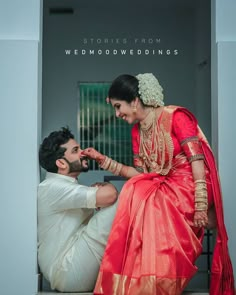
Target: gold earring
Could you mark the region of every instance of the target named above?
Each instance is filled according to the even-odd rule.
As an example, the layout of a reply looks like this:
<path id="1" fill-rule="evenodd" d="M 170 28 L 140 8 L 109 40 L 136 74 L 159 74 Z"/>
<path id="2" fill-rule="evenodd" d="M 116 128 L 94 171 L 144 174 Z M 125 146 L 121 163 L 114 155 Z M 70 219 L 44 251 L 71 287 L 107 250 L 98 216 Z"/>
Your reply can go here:
<path id="1" fill-rule="evenodd" d="M 133 113 L 135 114 L 137 111 L 137 107 L 135 105 L 133 108 Z"/>

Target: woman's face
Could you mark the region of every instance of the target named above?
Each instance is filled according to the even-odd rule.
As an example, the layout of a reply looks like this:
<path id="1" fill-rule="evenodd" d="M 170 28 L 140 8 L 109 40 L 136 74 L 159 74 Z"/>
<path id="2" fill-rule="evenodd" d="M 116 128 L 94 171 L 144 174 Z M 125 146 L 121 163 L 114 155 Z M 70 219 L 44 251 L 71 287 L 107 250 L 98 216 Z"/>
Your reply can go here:
<path id="1" fill-rule="evenodd" d="M 136 112 L 134 112 L 135 102 L 135 101 L 130 102 L 132 103 L 127 103 L 126 101 L 114 99 L 110 99 L 110 101 L 115 111 L 116 117 L 120 118 L 127 122 L 129 124 L 133 124 L 136 119 Z"/>

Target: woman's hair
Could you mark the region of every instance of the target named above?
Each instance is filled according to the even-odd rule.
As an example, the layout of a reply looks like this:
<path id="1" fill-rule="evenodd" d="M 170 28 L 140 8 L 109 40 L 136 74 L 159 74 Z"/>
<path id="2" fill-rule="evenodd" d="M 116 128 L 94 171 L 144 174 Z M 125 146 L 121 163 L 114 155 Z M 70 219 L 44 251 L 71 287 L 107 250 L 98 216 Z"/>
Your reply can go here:
<path id="1" fill-rule="evenodd" d="M 74 135 L 71 132 L 68 127 L 64 127 L 59 131 L 55 131 L 50 133 L 49 136 L 44 139 L 40 147 L 39 152 L 39 162 L 41 167 L 42 167 L 49 172 L 57 173 L 58 172 L 58 168 L 56 164 L 56 160 L 61 158 L 63 157 L 66 150 L 67 149 L 60 146 L 66 143 L 71 139 L 74 139 Z"/>
<path id="2" fill-rule="evenodd" d="M 115 98 L 116 99 L 125 101 L 129 103 L 135 99 L 136 97 L 140 98 L 138 84 L 139 84 L 138 79 L 134 76 L 126 74 L 125 74 L 118 76 L 112 83 L 109 89 L 108 95 L 109 99 Z"/>
<path id="3" fill-rule="evenodd" d="M 143 107 L 148 106 L 157 107 L 164 106 L 164 101 L 163 89 L 160 84 L 157 78 L 151 73 L 146 73 L 142 74 L 139 74 L 136 76 L 126 74 L 118 76 L 112 83 L 109 90 L 107 99 L 107 103 L 109 103 L 111 99 L 116 99 L 125 101 L 130 104 L 137 96 L 143 106 Z"/>

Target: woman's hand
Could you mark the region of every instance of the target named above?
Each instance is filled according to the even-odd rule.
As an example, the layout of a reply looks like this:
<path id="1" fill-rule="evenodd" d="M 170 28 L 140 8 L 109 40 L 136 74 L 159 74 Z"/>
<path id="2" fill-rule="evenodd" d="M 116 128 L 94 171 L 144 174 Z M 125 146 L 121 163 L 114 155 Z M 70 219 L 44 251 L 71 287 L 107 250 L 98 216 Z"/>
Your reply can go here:
<path id="1" fill-rule="evenodd" d="M 100 153 L 95 149 L 91 147 L 84 149 L 82 153 L 81 154 L 89 158 L 90 159 L 94 160 L 100 164 L 104 161 L 106 156 Z"/>
<path id="2" fill-rule="evenodd" d="M 195 211 L 194 218 L 193 222 L 195 227 L 207 227 L 208 223 L 208 218 L 207 211 Z"/>

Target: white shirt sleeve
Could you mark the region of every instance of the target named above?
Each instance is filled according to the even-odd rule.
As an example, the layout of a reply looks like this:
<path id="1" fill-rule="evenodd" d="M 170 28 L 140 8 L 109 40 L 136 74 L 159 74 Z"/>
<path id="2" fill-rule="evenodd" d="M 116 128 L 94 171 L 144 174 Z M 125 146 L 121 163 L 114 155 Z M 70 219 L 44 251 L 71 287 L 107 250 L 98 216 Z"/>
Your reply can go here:
<path id="1" fill-rule="evenodd" d="M 98 189 L 97 187 L 90 187 L 81 185 L 77 183 L 73 183 L 61 180 L 52 183 L 48 186 L 49 185 L 39 185 L 39 195 L 47 202 L 51 209 L 58 210 L 64 210 L 80 208 L 96 208 L 96 193 Z"/>

